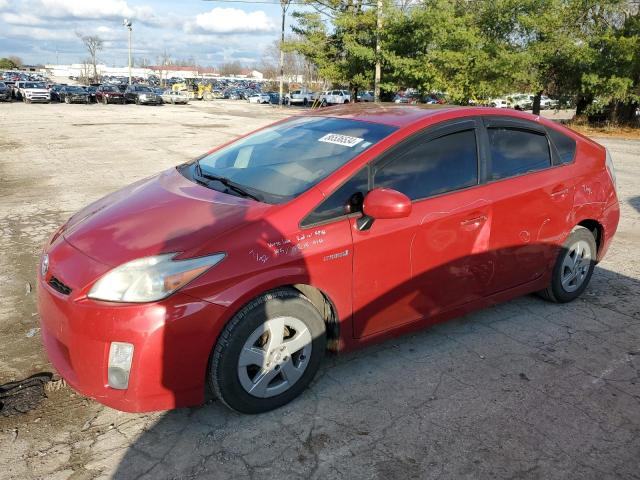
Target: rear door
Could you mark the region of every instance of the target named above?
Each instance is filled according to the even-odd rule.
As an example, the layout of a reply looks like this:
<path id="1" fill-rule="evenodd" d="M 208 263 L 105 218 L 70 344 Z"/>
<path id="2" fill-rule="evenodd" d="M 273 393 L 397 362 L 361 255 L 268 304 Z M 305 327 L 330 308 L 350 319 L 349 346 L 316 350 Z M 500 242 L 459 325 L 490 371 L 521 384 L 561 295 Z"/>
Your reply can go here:
<path id="1" fill-rule="evenodd" d="M 413 202 L 412 212 L 408 218 L 375 220 L 370 229 L 362 231 L 357 228 L 356 218 L 351 218 L 353 241 L 353 270 L 354 336 L 358 338 L 386 331 L 436 314 L 474 300 L 484 295 L 486 285 L 492 271 L 491 258 L 488 254 L 490 227 L 490 204 L 483 197 L 479 183 L 479 160 L 481 145 L 478 136 L 478 121 L 465 119 L 433 127 L 401 144 L 371 165 L 370 188 L 386 187 L 405 193 Z"/>
<path id="2" fill-rule="evenodd" d="M 496 271 L 488 288 L 489 295 L 534 281 L 549 269 L 556 257 L 558 244 L 562 242 L 567 231 L 571 209 L 573 204 L 574 183 L 560 159 L 543 126 L 529 121 L 504 117 L 484 117 L 485 137 L 487 144 L 487 163 L 488 199 L 492 202 L 493 226 L 491 230 L 490 248 L 495 258 Z"/>

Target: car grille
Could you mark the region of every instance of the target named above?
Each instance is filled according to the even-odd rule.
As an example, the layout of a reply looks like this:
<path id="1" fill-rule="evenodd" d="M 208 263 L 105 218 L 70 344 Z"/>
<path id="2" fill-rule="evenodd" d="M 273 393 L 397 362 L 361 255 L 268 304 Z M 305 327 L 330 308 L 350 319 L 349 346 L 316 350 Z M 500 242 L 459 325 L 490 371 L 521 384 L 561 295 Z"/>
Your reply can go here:
<path id="1" fill-rule="evenodd" d="M 60 293 L 64 295 L 69 295 L 72 291 L 72 289 L 54 276 L 52 276 L 48 282 L 51 287 Z"/>

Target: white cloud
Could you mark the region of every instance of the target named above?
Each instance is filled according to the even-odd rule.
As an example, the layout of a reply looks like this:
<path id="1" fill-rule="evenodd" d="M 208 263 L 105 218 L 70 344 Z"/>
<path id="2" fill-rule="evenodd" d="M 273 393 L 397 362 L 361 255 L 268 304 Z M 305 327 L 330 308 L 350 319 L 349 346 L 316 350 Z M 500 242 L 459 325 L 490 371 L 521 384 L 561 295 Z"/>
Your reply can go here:
<path id="1" fill-rule="evenodd" d="M 185 31 L 190 32 L 213 33 L 225 34 L 234 33 L 266 33 L 274 31 L 275 27 L 264 11 L 259 10 L 252 12 L 246 12 L 242 10 L 234 8 L 223 8 L 217 7 L 208 12 L 196 15 L 195 20 L 191 21 L 185 23 Z"/>
<path id="2" fill-rule="evenodd" d="M 43 20 L 34 15 L 27 13 L 2 13 L 0 17 L 3 21 L 9 24 L 16 25 L 29 25 L 31 26 L 44 24 Z"/>
<path id="3" fill-rule="evenodd" d="M 40 0 L 40 4 L 48 16 L 57 17 L 70 17 L 91 19 L 121 17 L 131 16 L 133 12 L 126 2 L 122 0 L 104 0 L 100 1 L 74 0 Z"/>
<path id="4" fill-rule="evenodd" d="M 5 10 L 9 9 L 10 3 L 9 5 L 9 0 L 0 0 L 0 10 Z"/>
<path id="5" fill-rule="evenodd" d="M 67 40 L 77 40 L 76 34 L 72 32 L 64 30 L 52 29 L 33 27 L 12 27 L 7 30 L 8 36 L 18 38 L 25 38 L 35 40 L 52 40 L 56 41 Z"/>

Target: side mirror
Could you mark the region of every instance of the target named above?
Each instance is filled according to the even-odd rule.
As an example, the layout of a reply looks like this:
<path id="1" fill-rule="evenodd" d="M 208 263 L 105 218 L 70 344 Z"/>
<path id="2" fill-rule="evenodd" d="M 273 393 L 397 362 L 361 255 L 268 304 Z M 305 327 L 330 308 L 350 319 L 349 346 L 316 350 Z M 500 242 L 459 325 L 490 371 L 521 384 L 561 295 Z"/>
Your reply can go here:
<path id="1" fill-rule="evenodd" d="M 409 216 L 412 210 L 412 204 L 410 199 L 402 193 L 392 189 L 382 188 L 378 188 L 371 191 L 364 197 L 363 210 L 364 215 L 358 220 L 357 225 L 359 230 L 366 230 L 372 227 L 374 219 L 390 219 L 403 218 Z"/>

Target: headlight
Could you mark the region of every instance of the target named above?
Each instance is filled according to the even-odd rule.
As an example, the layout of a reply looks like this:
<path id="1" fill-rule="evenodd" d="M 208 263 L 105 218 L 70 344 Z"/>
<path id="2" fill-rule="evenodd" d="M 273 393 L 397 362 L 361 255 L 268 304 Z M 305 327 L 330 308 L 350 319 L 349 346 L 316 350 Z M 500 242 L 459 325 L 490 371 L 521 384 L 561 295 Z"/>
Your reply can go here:
<path id="1" fill-rule="evenodd" d="M 139 95 L 140 99 L 145 99 L 147 98 L 147 94 L 141 94 Z"/>
<path id="2" fill-rule="evenodd" d="M 173 260 L 177 253 L 170 253 L 161 255 L 146 257 L 131 261 L 113 269 L 107 273 L 94 284 L 87 297 L 94 299 L 117 302 L 151 302 L 165 298 L 197 277 L 221 261 L 225 255 L 221 253 L 208 256 L 183 260 Z"/>

